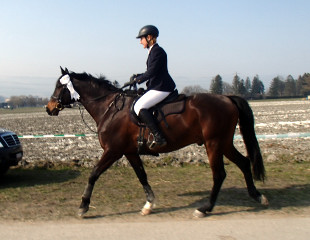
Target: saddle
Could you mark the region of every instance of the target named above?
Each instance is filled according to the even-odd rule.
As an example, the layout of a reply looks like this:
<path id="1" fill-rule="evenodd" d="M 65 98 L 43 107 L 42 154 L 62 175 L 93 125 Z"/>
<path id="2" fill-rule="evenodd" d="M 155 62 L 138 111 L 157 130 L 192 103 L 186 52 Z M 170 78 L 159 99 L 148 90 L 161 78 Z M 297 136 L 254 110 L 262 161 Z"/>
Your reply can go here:
<path id="1" fill-rule="evenodd" d="M 170 94 L 162 101 L 148 110 L 152 113 L 159 123 L 163 120 L 167 129 L 169 126 L 166 120 L 167 115 L 178 114 L 184 112 L 185 108 L 186 96 L 183 94 L 178 94 L 177 89 Z M 141 122 L 139 118 L 134 111 L 134 106 L 137 101 L 142 95 L 141 93 L 134 101 L 131 106 L 130 111 L 131 115 L 131 119 L 134 123 L 140 127 L 139 136 L 137 140 L 138 142 L 138 153 L 142 155 L 151 155 L 158 156 L 158 153 L 153 152 L 149 150 L 146 146 L 150 140 L 151 134 L 145 140 L 145 133 L 146 125 L 142 122 Z"/>
<path id="2" fill-rule="evenodd" d="M 173 92 L 168 95 L 165 99 L 148 110 L 152 113 L 159 123 L 162 121 L 164 121 L 167 128 L 169 127 L 167 122 L 166 120 L 166 116 L 174 114 L 179 114 L 185 111 L 185 104 L 186 96 L 183 94 L 178 94 L 178 90 L 174 90 Z M 140 94 L 134 101 L 131 106 L 130 110 L 131 114 L 131 118 L 134 123 L 140 127 L 145 127 L 144 123 L 140 121 L 139 117 L 136 114 L 134 110 L 134 106 L 137 101 L 141 96 Z"/>

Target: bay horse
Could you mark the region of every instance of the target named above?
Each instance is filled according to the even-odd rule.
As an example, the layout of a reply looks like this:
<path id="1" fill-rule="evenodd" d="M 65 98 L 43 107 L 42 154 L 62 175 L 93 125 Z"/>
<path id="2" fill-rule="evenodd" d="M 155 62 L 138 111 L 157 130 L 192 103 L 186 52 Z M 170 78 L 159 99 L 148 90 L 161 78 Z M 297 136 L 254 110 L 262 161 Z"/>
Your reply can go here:
<path id="1" fill-rule="evenodd" d="M 213 186 L 208 201 L 194 212 L 194 216 L 203 217 L 213 210 L 219 192 L 226 175 L 224 167 L 223 156 L 225 156 L 239 167 L 244 176 L 249 195 L 256 201 L 263 205 L 268 205 L 268 199 L 256 189 L 253 179 L 264 181 L 265 175 L 265 170 L 258 142 L 255 134 L 253 113 L 247 101 L 239 96 L 228 96 L 203 93 L 186 97 L 185 109 L 182 113 L 167 116 L 166 121 L 168 128 L 161 123 L 162 130 L 168 143 L 166 146 L 149 150 L 155 154 L 171 152 L 192 144 L 204 145 L 206 149 L 213 176 Z M 131 119 L 130 107 L 135 99 L 131 96 L 127 96 L 121 88 L 116 87 L 109 81 L 104 78 L 96 78 L 86 73 L 77 73 L 61 69 L 61 75 L 57 81 L 55 89 L 51 98 L 46 107 L 48 115 L 56 116 L 68 105 L 78 101 L 82 104 L 96 122 L 99 141 L 104 151 L 101 158 L 92 170 L 82 196 L 82 200 L 79 209 L 79 215 L 83 216 L 89 209 L 90 201 L 95 183 L 101 174 L 107 170 L 110 166 L 124 155 L 132 166 L 146 194 L 146 203 L 140 212 L 144 215 L 151 214 L 155 198 L 154 194 L 150 185 L 141 159 L 137 150 L 138 146 L 137 140 L 139 133 L 139 128 Z M 233 140 L 236 127 L 238 122 L 248 156 L 244 156 L 233 146 Z M 117 104 L 117 100 L 122 96 L 121 104 Z"/>

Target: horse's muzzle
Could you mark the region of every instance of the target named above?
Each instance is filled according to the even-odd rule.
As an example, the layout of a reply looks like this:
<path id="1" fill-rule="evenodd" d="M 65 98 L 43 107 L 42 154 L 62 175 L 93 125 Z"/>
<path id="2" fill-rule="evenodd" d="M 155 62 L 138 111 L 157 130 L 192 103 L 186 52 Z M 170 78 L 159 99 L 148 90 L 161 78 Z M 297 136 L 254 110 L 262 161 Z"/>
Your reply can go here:
<path id="1" fill-rule="evenodd" d="M 59 110 L 55 108 L 52 110 L 50 110 L 46 105 L 46 113 L 47 111 L 48 115 L 53 116 L 58 116 L 59 112 Z"/>

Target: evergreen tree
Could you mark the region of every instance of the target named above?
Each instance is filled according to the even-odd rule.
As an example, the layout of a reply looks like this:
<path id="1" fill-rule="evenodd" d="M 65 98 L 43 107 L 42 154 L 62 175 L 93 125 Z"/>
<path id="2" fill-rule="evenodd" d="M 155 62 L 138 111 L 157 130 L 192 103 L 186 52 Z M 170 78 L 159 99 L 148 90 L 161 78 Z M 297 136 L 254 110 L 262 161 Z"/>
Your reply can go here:
<path id="1" fill-rule="evenodd" d="M 222 79 L 220 75 L 217 75 L 216 77 L 212 79 L 211 85 L 210 88 L 210 92 L 216 94 L 222 94 L 223 92 L 223 83 Z"/>
<path id="2" fill-rule="evenodd" d="M 296 82 L 292 76 L 290 74 L 285 81 L 285 85 L 284 92 L 285 96 L 296 96 Z"/>
<path id="3" fill-rule="evenodd" d="M 263 95 L 265 90 L 264 91 L 264 86 L 261 80 L 260 80 L 258 75 L 256 75 L 253 79 L 252 83 L 251 96 L 255 98 L 259 97 L 263 97 L 261 96 Z"/>
<path id="4" fill-rule="evenodd" d="M 250 79 L 251 78 L 247 77 L 245 83 L 246 94 L 245 95 L 247 98 L 250 97 L 251 93 L 251 88 L 252 88 Z"/>
<path id="5" fill-rule="evenodd" d="M 239 81 L 238 91 L 238 95 L 243 96 L 243 97 L 246 96 L 246 92 L 245 83 L 243 79 L 241 79 L 240 83 Z"/>
<path id="6" fill-rule="evenodd" d="M 233 79 L 232 83 L 233 91 L 234 94 L 239 95 L 238 89 L 239 90 L 240 79 L 238 75 L 236 74 Z"/>
<path id="7" fill-rule="evenodd" d="M 273 79 L 271 83 L 269 91 L 269 95 L 273 97 L 278 97 L 283 95 L 284 87 L 284 82 L 281 80 L 279 76 L 278 76 L 274 78 Z"/>
<path id="8" fill-rule="evenodd" d="M 251 82 L 249 77 L 247 77 L 245 83 L 245 87 L 247 92 L 250 93 L 251 91 Z"/>
<path id="9" fill-rule="evenodd" d="M 302 75 L 300 82 L 301 80 L 302 85 L 301 94 L 305 96 L 310 95 L 310 73 L 304 73 L 303 77 Z"/>
<path id="10" fill-rule="evenodd" d="M 302 91 L 303 85 L 302 86 L 303 83 L 302 78 L 300 75 L 296 81 L 296 93 L 298 96 L 302 95 Z"/>

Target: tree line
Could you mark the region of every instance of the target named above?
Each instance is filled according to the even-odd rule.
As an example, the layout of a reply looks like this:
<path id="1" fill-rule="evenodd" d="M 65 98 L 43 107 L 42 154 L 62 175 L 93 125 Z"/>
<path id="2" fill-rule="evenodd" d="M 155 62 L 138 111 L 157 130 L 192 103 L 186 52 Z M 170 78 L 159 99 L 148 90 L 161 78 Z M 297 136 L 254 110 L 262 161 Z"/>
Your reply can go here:
<path id="1" fill-rule="evenodd" d="M 237 73 L 234 77 L 231 84 L 223 81 L 221 75 L 216 75 L 211 82 L 209 91 L 204 89 L 198 85 L 194 86 L 188 86 L 183 89 L 182 93 L 189 95 L 195 93 L 210 92 L 216 94 L 232 94 L 241 96 L 250 99 L 294 97 L 305 97 L 310 95 L 310 73 L 305 73 L 296 79 L 295 79 L 290 75 L 285 78 L 278 76 L 273 78 L 267 93 L 265 93 L 265 86 L 257 74 L 252 80 L 248 76 L 245 80 L 240 78 Z M 23 96 L 11 96 L 9 100 L 1 105 L 0 107 L 5 107 L 10 106 L 10 108 L 29 107 L 38 107 L 45 106 L 49 100 L 48 98 L 43 98 L 30 95 L 26 96 L 22 95 Z M 112 85 L 119 87 L 121 85 L 115 80 Z"/>
<path id="2" fill-rule="evenodd" d="M 295 79 L 290 75 L 285 79 L 279 76 L 275 77 L 272 81 L 269 89 L 267 93 L 265 93 L 265 88 L 263 82 L 260 80 L 258 75 L 253 77 L 252 82 L 248 76 L 245 80 L 240 78 L 237 73 L 234 77 L 231 84 L 222 81 L 222 76 L 218 75 L 213 78 L 210 85 L 210 92 L 217 94 L 232 94 L 241 96 L 250 99 L 270 98 L 289 97 L 305 97 L 310 95 L 310 73 L 306 73 L 299 76 L 298 79 Z"/>
<path id="3" fill-rule="evenodd" d="M 1 105 L 6 108 L 11 108 L 30 107 L 40 107 L 44 106 L 48 103 L 49 99 L 47 98 L 43 98 L 30 95 L 28 96 L 21 95 L 23 96 L 11 96 L 9 100 L 4 104 Z"/>

